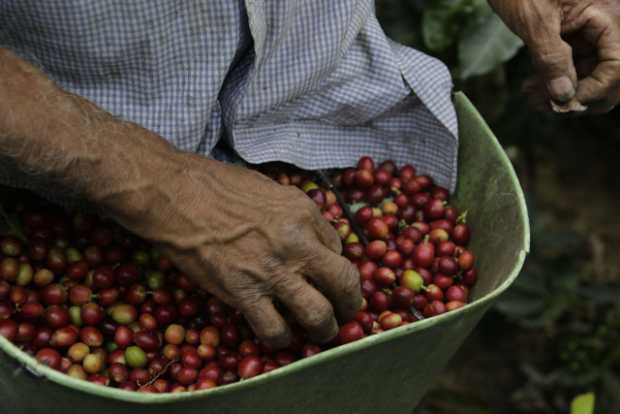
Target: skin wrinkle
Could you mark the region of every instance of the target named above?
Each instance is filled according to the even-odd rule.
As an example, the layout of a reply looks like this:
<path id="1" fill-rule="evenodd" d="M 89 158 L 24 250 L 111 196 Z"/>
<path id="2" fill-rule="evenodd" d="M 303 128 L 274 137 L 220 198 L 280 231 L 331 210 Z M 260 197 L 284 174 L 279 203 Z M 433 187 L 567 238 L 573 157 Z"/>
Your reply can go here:
<path id="1" fill-rule="evenodd" d="M 610 112 L 620 101 L 620 2 L 609 0 L 489 0 L 489 2 L 510 28 L 522 37 L 530 50 L 538 73 L 523 86 L 529 95 L 530 101 L 537 108 L 550 111 L 552 97 L 559 102 L 564 102 L 563 106 L 555 105 L 554 110 L 565 112 L 577 111 L 581 113 L 600 114 Z M 567 76 L 573 83 L 574 92 L 551 81 L 560 79 Z"/>
<path id="2" fill-rule="evenodd" d="M 260 338 L 274 346 L 286 346 L 291 337 L 290 329 L 271 301 L 287 303 L 291 316 L 307 326 L 312 337 L 328 340 L 334 336 L 334 310 L 327 300 L 305 281 L 302 272 L 315 279 L 339 309 L 346 308 L 344 318 L 351 319 L 362 302 L 360 289 L 351 292 L 348 287 L 359 283 L 359 274 L 351 263 L 347 269 L 342 263 L 346 261 L 324 244 L 339 244 L 337 233 L 328 224 L 318 225 L 319 210 L 300 190 L 280 185 L 256 172 L 179 151 L 162 138 L 138 125 L 120 120 L 84 99 L 61 90 L 42 74 L 9 52 L 0 49 L 0 154 L 45 182 L 56 182 L 64 191 L 83 198 L 100 208 L 102 213 L 139 236 L 152 241 L 185 273 L 223 301 L 242 310 Z"/>

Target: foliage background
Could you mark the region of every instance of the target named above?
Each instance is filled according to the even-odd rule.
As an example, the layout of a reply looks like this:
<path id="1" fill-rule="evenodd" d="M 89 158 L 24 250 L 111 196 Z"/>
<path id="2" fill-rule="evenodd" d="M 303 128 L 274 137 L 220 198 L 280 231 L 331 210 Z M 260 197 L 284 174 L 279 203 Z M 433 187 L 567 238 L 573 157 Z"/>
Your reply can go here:
<path id="1" fill-rule="evenodd" d="M 531 111 L 520 87 L 532 70 L 527 53 L 519 39 L 510 33 L 483 0 L 377 0 L 378 16 L 390 37 L 440 58 L 451 68 L 457 88 L 466 92 L 491 125 L 514 163 L 527 193 L 533 229 L 533 249 L 524 271 L 515 286 L 483 321 L 437 382 L 434 390 L 415 412 L 420 414 L 551 413 L 589 413 L 588 408 L 579 408 L 580 399 L 570 406 L 575 397 L 584 393 L 595 393 L 597 413 L 620 412 L 620 257 L 620 226 L 616 218 L 620 187 L 615 168 L 620 156 L 620 124 L 617 111 L 606 116 L 586 117 L 544 115 Z"/>

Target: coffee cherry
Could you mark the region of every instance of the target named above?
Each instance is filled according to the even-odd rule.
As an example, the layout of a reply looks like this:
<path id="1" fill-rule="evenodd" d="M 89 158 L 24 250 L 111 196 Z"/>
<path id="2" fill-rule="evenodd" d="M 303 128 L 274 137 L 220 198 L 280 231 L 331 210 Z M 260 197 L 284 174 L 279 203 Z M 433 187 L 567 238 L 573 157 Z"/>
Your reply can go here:
<path id="1" fill-rule="evenodd" d="M 449 257 L 454 256 L 455 252 L 456 246 L 452 241 L 441 241 L 437 246 L 436 252 L 437 256 L 444 257 L 442 256 L 447 256 Z"/>
<path id="2" fill-rule="evenodd" d="M 325 193 L 319 189 L 314 189 L 307 192 L 307 196 L 314 201 L 316 205 L 320 208 L 322 208 L 326 203 Z"/>
<path id="3" fill-rule="evenodd" d="M 44 316 L 48 326 L 53 329 L 58 329 L 63 327 L 69 324 L 69 315 L 67 309 L 56 305 L 52 305 L 46 309 Z"/>
<path id="4" fill-rule="evenodd" d="M 98 296 L 99 304 L 103 306 L 111 306 L 117 302 L 120 295 L 119 289 L 115 288 L 107 288 L 99 291 Z"/>
<path id="5" fill-rule="evenodd" d="M 368 298 L 372 296 L 377 290 L 377 285 L 372 278 L 367 280 L 362 280 L 361 285 L 362 294 L 364 298 Z"/>
<path id="6" fill-rule="evenodd" d="M 392 306 L 397 309 L 408 310 L 412 306 L 415 294 L 413 290 L 403 286 L 400 286 L 395 288 L 392 292 L 391 301 Z"/>
<path id="7" fill-rule="evenodd" d="M 85 357 L 90 353 L 90 347 L 84 343 L 80 342 L 77 342 L 70 347 L 67 353 L 68 356 L 73 362 L 78 363 L 82 362 Z"/>
<path id="8" fill-rule="evenodd" d="M 374 240 L 370 242 L 366 248 L 366 254 L 370 259 L 375 260 L 380 260 L 386 254 L 387 250 L 387 245 L 385 241 L 381 240 Z"/>
<path id="9" fill-rule="evenodd" d="M 449 276 L 439 273 L 437 273 L 433 279 L 433 283 L 441 289 L 443 290 L 447 289 L 451 286 L 452 286 L 454 282 L 453 277 Z"/>
<path id="10" fill-rule="evenodd" d="M 437 285 L 431 284 L 426 289 L 426 295 L 430 302 L 431 301 L 439 301 L 443 300 L 444 295 L 443 292 Z"/>
<path id="11" fill-rule="evenodd" d="M 382 239 L 382 240 L 387 238 L 389 234 L 389 228 L 383 220 L 379 218 L 373 218 L 366 224 L 366 230 L 370 238 L 375 239 Z"/>
<path id="12" fill-rule="evenodd" d="M 371 297 L 369 302 L 369 306 L 371 310 L 372 310 L 376 313 L 380 313 L 384 311 L 389 309 L 391 302 L 390 297 L 383 292 L 378 291 L 374 293 Z"/>
<path id="13" fill-rule="evenodd" d="M 52 284 L 45 287 L 41 293 L 41 298 L 44 304 L 49 305 L 61 305 L 66 303 L 67 297 L 67 292 L 65 288 L 61 285 L 57 284 Z"/>
<path id="14" fill-rule="evenodd" d="M 344 344 L 356 341 L 366 336 L 362 327 L 357 321 L 351 321 L 340 328 L 337 338 L 337 342 L 340 344 Z"/>
<path id="15" fill-rule="evenodd" d="M 49 348 L 43 348 L 37 352 L 35 357 L 38 362 L 49 367 L 53 369 L 59 370 L 61 365 L 61 361 L 62 357 L 56 350 Z"/>
<path id="16" fill-rule="evenodd" d="M 449 257 L 441 257 L 439 260 L 439 264 L 438 271 L 446 275 L 451 276 L 455 275 L 458 271 L 459 267 L 455 261 L 455 260 Z"/>
<path id="17" fill-rule="evenodd" d="M 90 347 L 101 347 L 103 344 L 103 335 L 100 330 L 96 328 L 91 326 L 87 326 L 80 330 L 80 337 L 81 341 Z"/>
<path id="18" fill-rule="evenodd" d="M 387 267 L 380 267 L 373 273 L 373 278 L 376 283 L 381 286 L 387 287 L 393 284 L 396 280 L 396 276 L 393 270 Z"/>
<path id="19" fill-rule="evenodd" d="M 467 294 L 463 288 L 463 287 L 456 285 L 455 285 L 448 288 L 445 295 L 447 301 L 450 302 L 456 301 L 461 302 L 467 302 L 468 298 L 467 299 Z"/>
<path id="20" fill-rule="evenodd" d="M 373 278 L 373 274 L 374 274 L 378 267 L 376 263 L 372 261 L 368 260 L 365 260 L 358 264 L 358 268 L 360 275 L 361 280 L 368 280 Z"/>
<path id="21" fill-rule="evenodd" d="M 363 257 L 364 251 L 364 246 L 360 243 L 348 243 L 350 244 L 345 244 L 343 248 L 343 254 L 348 258 L 351 260 L 355 260 L 360 259 Z"/>
<path id="22" fill-rule="evenodd" d="M 464 302 L 456 301 L 451 301 L 446 304 L 446 311 L 451 311 L 464 307 L 466 304 Z"/>
<path id="23" fill-rule="evenodd" d="M 88 374 L 86 373 L 81 365 L 73 364 L 75 365 L 71 365 L 67 371 L 67 375 L 73 378 L 83 380 L 87 380 L 88 376 Z"/>
<path id="24" fill-rule="evenodd" d="M 137 311 L 134 306 L 127 304 L 120 304 L 116 305 L 109 310 L 109 314 L 113 321 L 119 324 L 124 325 L 128 325 L 134 322 L 137 318 Z"/>
<path id="25" fill-rule="evenodd" d="M 14 341 L 17 336 L 18 326 L 16 322 L 10 319 L 0 320 L 0 336 L 4 337 L 10 341 Z"/>
<path id="26" fill-rule="evenodd" d="M 102 371 L 105 365 L 105 361 L 102 355 L 95 353 L 90 353 L 84 358 L 82 362 L 82 366 L 85 372 L 89 374 L 96 374 Z"/>
<path id="27" fill-rule="evenodd" d="M 88 303 L 83 305 L 81 309 L 81 319 L 84 324 L 93 326 L 97 325 L 103 321 L 104 317 L 104 313 L 101 307 L 94 303 Z"/>
<path id="28" fill-rule="evenodd" d="M 50 345 L 57 349 L 63 349 L 68 348 L 77 342 L 78 338 L 78 334 L 76 329 L 72 326 L 68 326 L 59 329 L 54 332 L 50 340 Z"/>
<path id="29" fill-rule="evenodd" d="M 430 317 L 442 314 L 446 312 L 446 307 L 443 302 L 439 301 L 440 300 L 437 300 L 433 301 L 424 308 L 423 315 L 426 317 Z"/>
<path id="30" fill-rule="evenodd" d="M 35 302 L 33 303 L 26 303 L 22 305 L 20 313 L 21 318 L 28 321 L 35 321 L 44 315 L 45 309 L 40 303 Z M 2 317 L 2 312 L 0 312 L 0 319 L 4 319 Z"/>
<path id="31" fill-rule="evenodd" d="M 475 259 L 474 255 L 469 251 L 465 250 L 459 255 L 458 260 L 458 265 L 461 270 L 467 271 L 472 269 L 474 265 Z"/>
<path id="32" fill-rule="evenodd" d="M 152 352 L 156 351 L 160 348 L 161 342 L 158 334 L 152 331 L 147 331 L 141 330 L 134 333 L 134 343 L 144 351 L 147 352 Z"/>
<path id="33" fill-rule="evenodd" d="M 127 365 L 133 368 L 142 368 L 146 366 L 147 362 L 147 358 L 145 352 L 140 347 L 136 346 L 129 346 L 125 351 L 124 355 Z"/>
<path id="34" fill-rule="evenodd" d="M 397 313 L 395 313 L 388 311 L 384 311 L 379 317 L 378 321 L 382 329 L 387 330 L 393 329 L 401 326 L 403 321 L 401 316 Z"/>
<path id="35" fill-rule="evenodd" d="M 374 183 L 374 178 L 373 174 L 371 170 L 367 170 L 361 169 L 356 172 L 355 179 L 355 183 L 359 188 L 366 189 L 371 187 Z"/>
<path id="36" fill-rule="evenodd" d="M 74 285 L 69 291 L 69 302 L 74 305 L 83 305 L 90 302 L 92 298 L 92 292 L 90 288 L 86 286 L 82 285 Z"/>
<path id="37" fill-rule="evenodd" d="M 470 239 L 470 231 L 469 227 L 465 224 L 457 224 L 453 229 L 452 234 L 452 238 L 455 243 L 460 246 L 464 246 L 468 244 Z"/>
<path id="38" fill-rule="evenodd" d="M 259 357 L 254 355 L 248 355 L 243 358 L 239 363 L 238 368 L 238 374 L 241 379 L 248 379 L 256 376 L 263 372 L 263 363 Z"/>
<path id="39" fill-rule="evenodd" d="M 419 273 L 413 270 L 409 269 L 404 272 L 401 278 L 401 285 L 415 292 L 419 292 L 422 288 L 424 284 L 424 280 Z"/>
<path id="40" fill-rule="evenodd" d="M 435 257 L 435 249 L 433 244 L 424 242 L 415 247 L 413 254 L 413 258 L 417 266 L 424 268 L 430 268 L 432 264 Z"/>
<path id="41" fill-rule="evenodd" d="M 476 269 L 472 269 L 464 273 L 463 279 L 463 283 L 468 286 L 473 286 L 475 283 L 477 279 L 477 273 Z"/>
<path id="42" fill-rule="evenodd" d="M 6 281 L 13 283 L 16 279 L 19 273 L 20 265 L 17 259 L 8 257 L 5 257 L 0 264 L 0 277 Z"/>
<path id="43" fill-rule="evenodd" d="M 198 376 L 198 372 L 196 369 L 185 367 L 181 367 L 175 378 L 180 384 L 184 385 L 188 385 L 192 384 L 197 381 Z"/>
<path id="44" fill-rule="evenodd" d="M 355 215 L 355 219 L 360 225 L 364 225 L 370 221 L 373 217 L 373 211 L 371 207 L 364 207 L 360 209 L 359 209 Z"/>
<path id="45" fill-rule="evenodd" d="M 168 326 L 165 332 L 164 337 L 165 341 L 170 344 L 179 345 L 183 343 L 185 335 L 185 328 L 182 326 L 177 324 L 173 324 Z"/>
<path id="46" fill-rule="evenodd" d="M 383 257 L 383 263 L 390 268 L 395 269 L 401 267 L 403 262 L 402 256 L 399 251 L 394 250 L 390 250 L 386 252 L 386 253 Z"/>
<path id="47" fill-rule="evenodd" d="M 375 167 L 375 166 L 374 162 L 372 158 L 368 156 L 362 156 L 358 162 L 357 166 L 358 170 L 365 170 L 374 171 Z"/>

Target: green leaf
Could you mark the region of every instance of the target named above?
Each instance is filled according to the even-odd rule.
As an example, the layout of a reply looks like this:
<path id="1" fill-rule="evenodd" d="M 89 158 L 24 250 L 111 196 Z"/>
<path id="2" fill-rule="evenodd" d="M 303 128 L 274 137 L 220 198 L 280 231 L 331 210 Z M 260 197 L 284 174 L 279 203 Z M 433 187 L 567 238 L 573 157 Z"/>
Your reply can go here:
<path id="1" fill-rule="evenodd" d="M 462 26 L 462 22 L 466 15 L 470 13 L 474 10 L 474 5 L 481 0 L 436 0 L 430 3 L 423 12 L 422 21 L 422 33 L 425 45 L 430 50 L 436 53 L 442 53 L 457 42 Z"/>
<path id="2" fill-rule="evenodd" d="M 367 206 L 367 204 L 363 202 L 360 202 L 350 205 L 349 206 L 350 211 L 354 214 L 359 210 L 362 208 Z"/>
<path id="3" fill-rule="evenodd" d="M 523 45 L 522 41 L 508 29 L 502 21 L 487 5 L 487 11 L 480 13 L 478 18 L 471 21 L 466 27 L 464 35 L 459 44 L 459 59 L 461 78 L 465 79 L 485 74 L 491 71 L 501 64 L 511 59 Z"/>
<path id="4" fill-rule="evenodd" d="M 570 414 L 593 414 L 595 406 L 595 397 L 594 393 L 590 392 L 591 393 L 582 394 L 578 396 L 572 401 Z"/>
<path id="5" fill-rule="evenodd" d="M 439 53 L 443 52 L 455 43 L 457 37 L 459 26 L 453 22 L 453 12 L 447 7 L 442 9 L 431 9 L 424 12 L 422 23 L 422 30 L 424 42 L 428 49 L 434 52 Z"/>

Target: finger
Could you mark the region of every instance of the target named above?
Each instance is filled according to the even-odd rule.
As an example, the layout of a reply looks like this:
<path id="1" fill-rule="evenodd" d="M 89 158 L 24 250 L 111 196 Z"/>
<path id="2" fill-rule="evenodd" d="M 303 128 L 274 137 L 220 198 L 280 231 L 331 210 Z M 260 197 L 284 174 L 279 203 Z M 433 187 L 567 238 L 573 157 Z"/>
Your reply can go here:
<path id="1" fill-rule="evenodd" d="M 306 330 L 309 335 L 311 340 L 320 343 L 324 343 L 328 342 L 336 336 L 338 332 L 338 325 L 334 315 L 334 309 L 324 296 L 309 284 L 300 276 L 286 278 L 285 282 L 278 284 L 274 287 L 274 292 L 276 296 L 289 310 L 293 315 L 298 323 Z"/>
<path id="2" fill-rule="evenodd" d="M 248 323 L 254 332 L 262 342 L 275 349 L 280 349 L 289 345 L 292 339 L 292 334 L 288 326 L 283 318 L 274 306 L 272 300 L 267 297 L 261 297 L 256 299 L 239 305 L 240 310 L 244 315 Z"/>
<path id="3" fill-rule="evenodd" d="M 567 102 L 575 96 L 577 81 L 577 74 L 573 59 L 572 49 L 570 45 L 563 40 L 559 32 L 551 34 L 546 38 L 538 39 L 534 40 L 528 45 L 531 51 L 534 63 L 538 71 L 551 98 L 559 102 Z"/>
<path id="4" fill-rule="evenodd" d="M 566 102 L 573 98 L 576 92 L 577 76 L 573 61 L 573 54 L 571 46 L 562 38 L 562 19 L 560 13 L 542 14 L 537 15 L 537 24 L 528 24 L 521 28 L 524 40 L 531 54 L 536 69 L 551 97 L 558 102 Z"/>
<path id="5" fill-rule="evenodd" d="M 333 227 L 317 210 L 317 214 L 315 214 L 314 219 L 314 224 L 315 230 L 320 241 L 330 250 L 335 253 L 339 255 L 342 253 L 342 244 L 341 240 L 336 231 Z"/>
<path id="6" fill-rule="evenodd" d="M 360 308 L 362 303 L 362 299 L 359 274 L 357 268 L 349 261 L 345 258 L 330 251 L 323 246 L 315 247 L 317 254 L 316 260 L 310 261 L 304 271 L 305 275 L 317 285 L 321 291 L 325 293 L 330 300 L 336 310 L 338 316 L 341 321 L 348 321 L 352 319 Z"/>
<path id="7" fill-rule="evenodd" d="M 620 60 L 602 61 L 587 78 L 580 80 L 577 91 L 576 97 L 579 102 L 586 104 L 596 103 L 600 101 L 607 101 L 609 105 L 613 106 L 618 104 L 617 97 L 617 92 L 620 88 Z"/>

